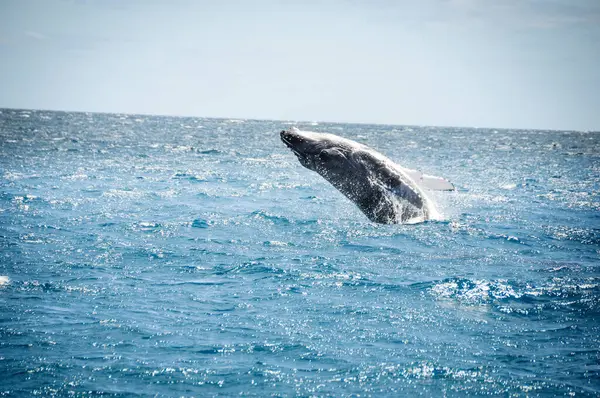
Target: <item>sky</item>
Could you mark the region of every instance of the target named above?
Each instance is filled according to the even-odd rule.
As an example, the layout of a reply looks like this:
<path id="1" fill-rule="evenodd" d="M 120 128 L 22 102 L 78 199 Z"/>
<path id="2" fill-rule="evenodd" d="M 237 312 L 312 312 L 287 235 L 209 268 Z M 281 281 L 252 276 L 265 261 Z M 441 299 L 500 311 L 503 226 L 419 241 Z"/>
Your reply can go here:
<path id="1" fill-rule="evenodd" d="M 600 131 L 600 0 L 187 0 L 0 0 L 0 107 L 214 117 L 476 127 L 589 130 Z"/>

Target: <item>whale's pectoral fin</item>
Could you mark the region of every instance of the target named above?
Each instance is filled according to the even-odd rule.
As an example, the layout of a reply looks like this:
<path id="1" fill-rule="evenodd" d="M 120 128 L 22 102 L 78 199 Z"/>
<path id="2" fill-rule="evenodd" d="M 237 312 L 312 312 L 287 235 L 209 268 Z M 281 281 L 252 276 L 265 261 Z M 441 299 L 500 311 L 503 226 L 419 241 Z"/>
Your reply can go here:
<path id="1" fill-rule="evenodd" d="M 450 191 L 455 190 L 454 185 L 445 179 L 441 177 L 433 176 L 425 174 L 417 170 L 403 169 L 403 171 L 411 177 L 414 181 L 422 187 L 429 190 Z"/>

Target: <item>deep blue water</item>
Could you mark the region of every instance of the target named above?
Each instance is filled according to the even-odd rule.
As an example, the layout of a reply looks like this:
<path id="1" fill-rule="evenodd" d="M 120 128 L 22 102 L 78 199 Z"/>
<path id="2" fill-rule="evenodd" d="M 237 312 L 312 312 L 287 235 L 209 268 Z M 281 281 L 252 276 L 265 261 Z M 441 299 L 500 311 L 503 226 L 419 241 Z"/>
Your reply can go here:
<path id="1" fill-rule="evenodd" d="M 293 124 L 300 128 L 339 134 L 377 149 L 402 165 L 450 179 L 459 190 L 433 195 L 447 221 L 407 225 L 373 225 L 353 204 L 315 173 L 303 168 L 279 139 L 278 132 L 290 122 L 2 110 L 0 120 L 0 395 L 17 396 L 44 395 L 275 396 L 433 396 L 450 395 L 535 396 L 600 395 L 600 133 L 333 124 Z"/>

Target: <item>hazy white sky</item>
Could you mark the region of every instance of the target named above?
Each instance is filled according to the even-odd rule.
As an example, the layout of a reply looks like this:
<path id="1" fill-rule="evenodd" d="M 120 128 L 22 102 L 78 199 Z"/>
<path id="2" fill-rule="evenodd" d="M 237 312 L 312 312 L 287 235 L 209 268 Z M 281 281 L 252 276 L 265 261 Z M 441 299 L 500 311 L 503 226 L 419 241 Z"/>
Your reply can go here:
<path id="1" fill-rule="evenodd" d="M 119 0 L 0 0 L 0 107 L 227 117 L 405 124 L 600 130 L 600 0 L 264 0 L 163 1 Z"/>

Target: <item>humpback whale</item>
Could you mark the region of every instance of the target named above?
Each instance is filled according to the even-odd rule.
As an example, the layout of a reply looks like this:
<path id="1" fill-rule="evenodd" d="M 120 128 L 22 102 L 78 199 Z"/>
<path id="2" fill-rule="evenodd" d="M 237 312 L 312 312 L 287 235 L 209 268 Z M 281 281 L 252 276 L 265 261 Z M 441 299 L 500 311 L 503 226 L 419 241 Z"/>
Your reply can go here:
<path id="1" fill-rule="evenodd" d="M 318 173 L 349 199 L 373 222 L 385 224 L 404 223 L 415 223 L 430 219 L 440 219 L 439 214 L 430 198 L 426 195 L 425 190 L 454 190 L 454 186 L 443 178 L 427 175 L 415 170 L 403 168 L 375 150 L 357 142 L 333 134 L 302 131 L 295 128 L 280 132 L 281 139 L 296 156 L 302 166 Z"/>

